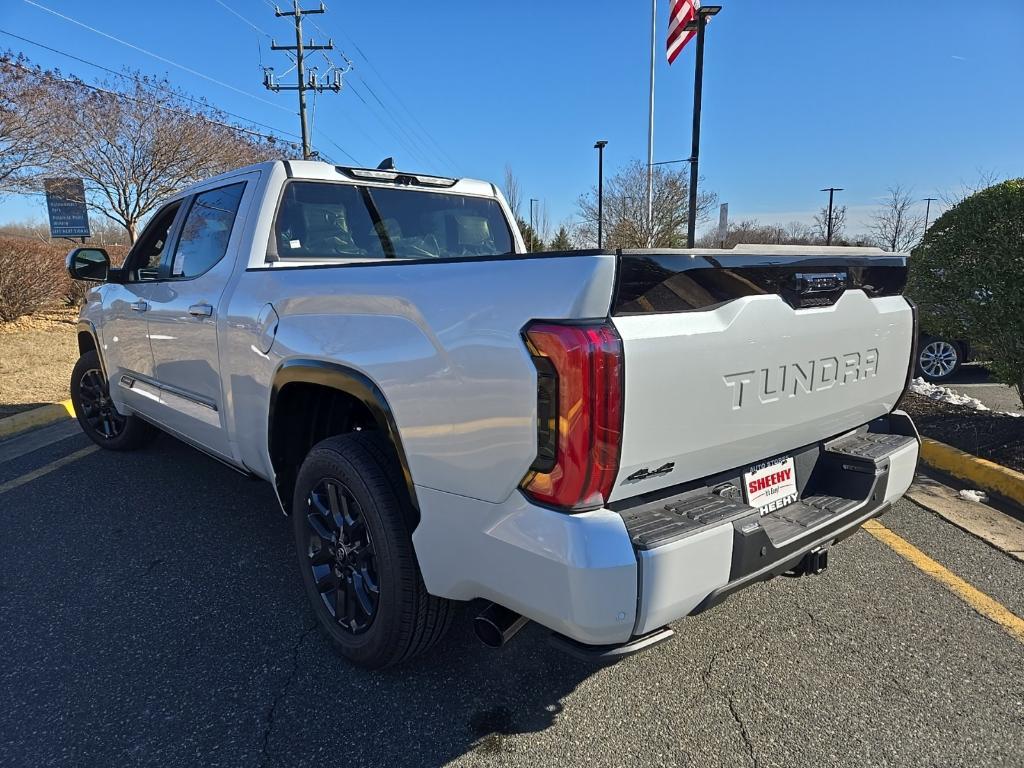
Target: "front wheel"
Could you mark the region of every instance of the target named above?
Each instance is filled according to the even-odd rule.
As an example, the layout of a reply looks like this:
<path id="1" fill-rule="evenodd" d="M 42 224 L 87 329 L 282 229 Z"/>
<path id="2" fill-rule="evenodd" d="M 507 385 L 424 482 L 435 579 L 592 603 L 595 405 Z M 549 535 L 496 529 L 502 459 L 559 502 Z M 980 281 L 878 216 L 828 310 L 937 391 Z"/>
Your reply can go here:
<path id="1" fill-rule="evenodd" d="M 931 382 L 941 382 L 949 379 L 958 371 L 963 361 L 963 355 L 959 346 L 955 342 L 935 337 L 923 337 L 919 344 L 917 366 L 919 375 Z"/>
<path id="2" fill-rule="evenodd" d="M 132 450 L 146 443 L 156 435 L 156 429 L 135 415 L 123 415 L 116 408 L 110 397 L 108 382 L 104 374 L 96 350 L 89 350 L 80 357 L 73 370 L 71 382 L 71 398 L 77 420 L 87 436 L 102 448 L 121 451 Z"/>
<path id="3" fill-rule="evenodd" d="M 292 518 L 301 578 L 319 625 L 341 655 L 362 666 L 375 668 L 393 665 L 426 651 L 444 635 L 452 619 L 452 603 L 427 594 L 416 560 L 411 539 L 411 504 L 399 468 L 388 443 L 374 432 L 356 432 L 323 440 L 312 449 L 300 468 L 293 499 Z"/>

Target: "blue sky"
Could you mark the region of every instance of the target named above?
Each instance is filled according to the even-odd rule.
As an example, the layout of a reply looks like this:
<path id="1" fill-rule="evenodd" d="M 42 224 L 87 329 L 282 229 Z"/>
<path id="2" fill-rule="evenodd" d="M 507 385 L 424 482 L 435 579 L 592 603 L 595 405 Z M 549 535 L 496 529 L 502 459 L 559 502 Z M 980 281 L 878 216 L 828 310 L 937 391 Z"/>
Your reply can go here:
<path id="1" fill-rule="evenodd" d="M 1021 0 L 860 2 L 832 0 L 723 0 L 724 9 L 708 30 L 700 170 L 708 186 L 729 202 L 732 219 L 756 217 L 768 222 L 808 221 L 825 196 L 817 190 L 832 185 L 846 189 L 836 199 L 849 206 L 850 230 L 863 229 L 869 212 L 892 183 L 912 187 L 917 197 L 936 196 L 991 171 L 1003 177 L 1024 175 L 1024 4 Z M 500 181 L 505 163 L 511 163 L 528 197 L 544 199 L 553 225 L 575 213 L 577 196 L 595 182 L 595 139 L 607 139 L 606 170 L 646 156 L 650 3 L 646 0 L 482 2 L 478 0 L 359 2 L 334 0 L 315 21 L 357 65 L 344 92 L 318 97 L 313 142 L 339 162 L 350 162 L 326 136 L 368 166 L 394 154 L 400 167 Z M 223 5 L 285 42 L 293 32 L 286 19 L 276 19 L 267 0 L 178 0 L 171 2 L 41 0 L 37 2 L 254 96 L 244 95 L 74 25 L 22 0 L 2 0 L 0 28 L 116 69 L 126 66 L 170 77 L 177 85 L 229 111 L 296 133 L 295 94 L 264 92 L 259 60 L 286 70 L 284 55 L 268 51 L 269 41 Z M 659 0 L 655 160 L 688 157 L 695 45 L 688 46 L 670 69 L 663 56 L 668 0 Z M 0 47 L 23 51 L 35 62 L 91 79 L 105 74 L 0 34 Z M 3 201 L 0 220 L 45 217 L 40 198 Z"/>

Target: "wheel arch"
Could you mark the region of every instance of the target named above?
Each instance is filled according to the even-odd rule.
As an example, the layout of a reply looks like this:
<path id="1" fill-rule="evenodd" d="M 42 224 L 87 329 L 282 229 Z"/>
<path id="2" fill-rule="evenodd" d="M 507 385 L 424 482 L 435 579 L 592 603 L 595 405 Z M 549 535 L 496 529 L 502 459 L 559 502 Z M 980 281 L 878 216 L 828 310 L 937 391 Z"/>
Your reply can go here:
<path id="1" fill-rule="evenodd" d="M 275 372 L 271 389 L 268 422 L 268 448 L 278 496 L 285 514 L 290 513 L 294 488 L 295 466 L 294 445 L 305 446 L 306 454 L 313 445 L 328 434 L 314 438 L 316 431 L 309 432 L 306 437 L 292 435 L 287 428 L 294 425 L 295 407 L 303 408 L 305 418 L 315 418 L 315 405 L 305 402 L 298 406 L 290 393 L 307 395 L 311 390 L 328 397 L 327 389 L 354 409 L 348 415 L 357 430 L 365 421 L 384 434 L 395 452 L 416 518 L 418 523 L 419 509 L 411 473 L 394 414 L 381 388 L 363 372 L 337 362 L 300 358 L 284 361 Z M 289 455 L 289 444 L 293 455 Z"/>
<path id="2" fill-rule="evenodd" d="M 85 354 L 90 351 L 95 351 L 99 359 L 101 368 L 105 377 L 107 375 L 103 353 L 100 345 L 96 328 L 94 324 L 88 320 L 81 319 L 78 323 L 77 328 L 77 338 L 78 348 L 80 356 Z"/>

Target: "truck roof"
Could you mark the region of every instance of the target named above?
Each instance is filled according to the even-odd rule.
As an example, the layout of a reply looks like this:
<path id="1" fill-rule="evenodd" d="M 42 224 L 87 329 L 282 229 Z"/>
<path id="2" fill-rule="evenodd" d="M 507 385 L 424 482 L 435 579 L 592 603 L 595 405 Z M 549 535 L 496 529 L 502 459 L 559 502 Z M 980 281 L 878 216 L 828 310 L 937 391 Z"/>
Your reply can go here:
<path id="1" fill-rule="evenodd" d="M 188 194 L 193 187 L 207 186 L 214 181 L 244 172 L 270 170 L 277 164 L 287 165 L 289 177 L 306 180 L 345 181 L 352 183 L 391 186 L 394 181 L 385 177 L 392 173 L 407 179 L 420 179 L 422 188 L 478 196 L 501 197 L 497 186 L 485 181 L 465 178 L 458 179 L 402 169 L 393 171 L 345 166 L 338 166 L 322 161 L 290 160 L 275 160 L 238 168 L 200 182 L 185 189 L 182 194 Z"/>

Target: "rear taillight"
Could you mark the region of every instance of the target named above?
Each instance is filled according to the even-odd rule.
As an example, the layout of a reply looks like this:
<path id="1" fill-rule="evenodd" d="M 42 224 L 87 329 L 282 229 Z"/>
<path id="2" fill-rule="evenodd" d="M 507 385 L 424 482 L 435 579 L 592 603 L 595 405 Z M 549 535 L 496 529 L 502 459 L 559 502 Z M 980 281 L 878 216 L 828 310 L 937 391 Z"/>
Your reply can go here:
<path id="1" fill-rule="evenodd" d="M 598 508 L 609 498 L 618 469 L 622 431 L 623 358 L 621 341 L 611 325 L 562 325 L 536 322 L 526 329 L 526 338 L 538 371 L 538 456 L 522 483 L 523 490 L 538 502 L 572 510 Z"/>

